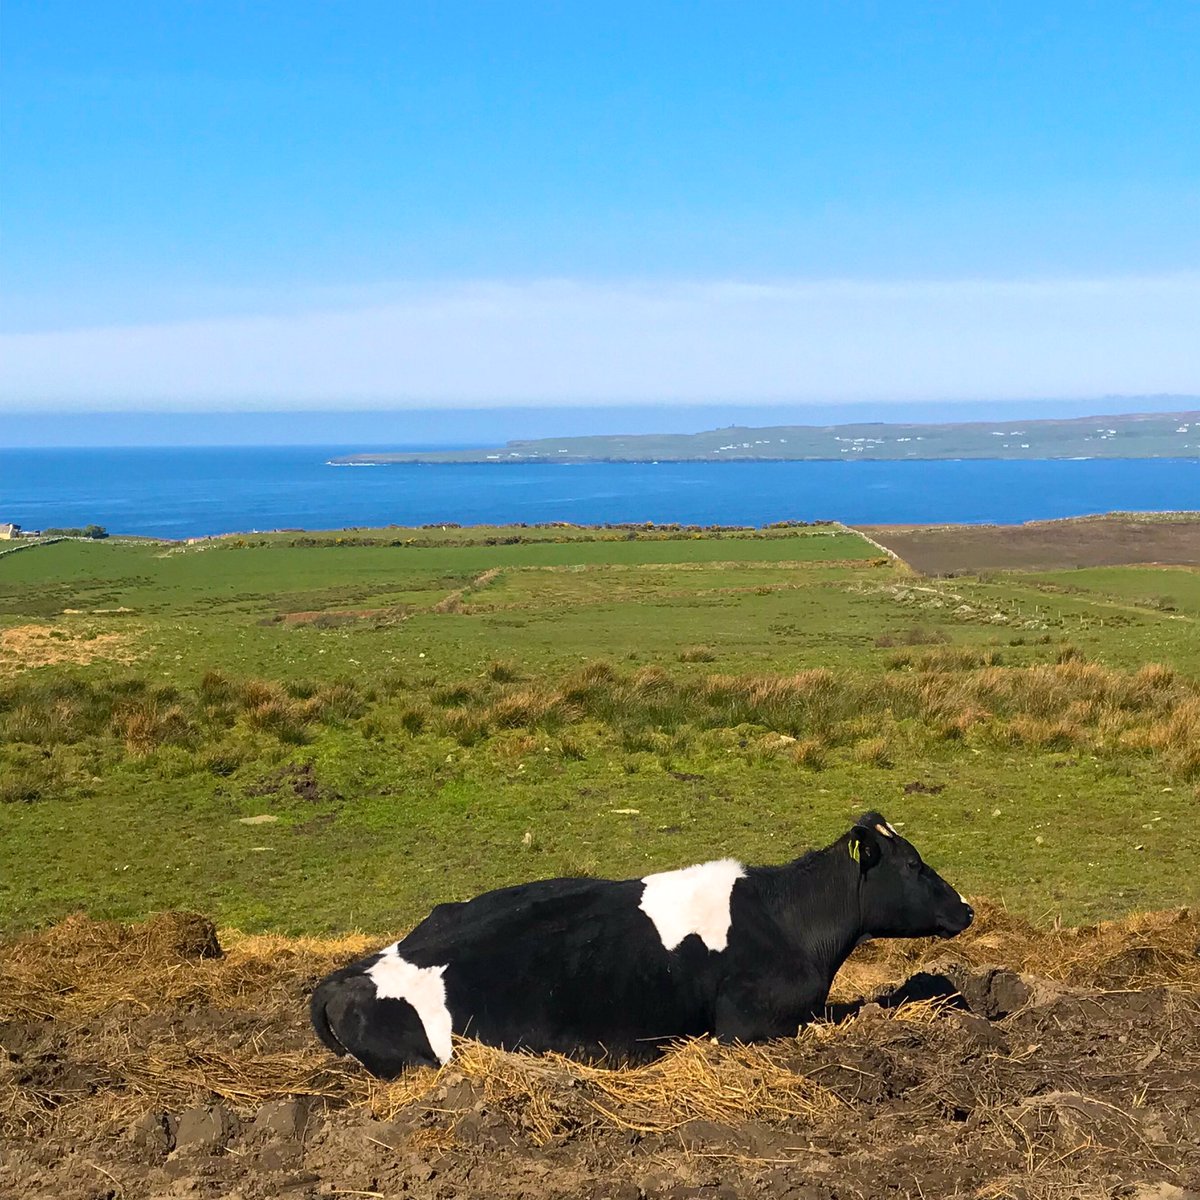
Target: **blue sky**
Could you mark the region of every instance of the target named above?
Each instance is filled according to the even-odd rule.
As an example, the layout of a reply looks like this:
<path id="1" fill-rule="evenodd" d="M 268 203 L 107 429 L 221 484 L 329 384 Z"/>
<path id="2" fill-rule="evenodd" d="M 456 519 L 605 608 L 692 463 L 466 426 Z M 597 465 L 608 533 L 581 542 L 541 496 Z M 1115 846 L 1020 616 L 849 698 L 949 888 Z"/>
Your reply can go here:
<path id="1" fill-rule="evenodd" d="M 1200 392 L 1200 21 L 1196 3 L 453 3 L 6 0 L 1 9 L 4 95 L 0 405 L 13 411 L 53 407 L 314 407 L 512 403 L 898 401 Z"/>

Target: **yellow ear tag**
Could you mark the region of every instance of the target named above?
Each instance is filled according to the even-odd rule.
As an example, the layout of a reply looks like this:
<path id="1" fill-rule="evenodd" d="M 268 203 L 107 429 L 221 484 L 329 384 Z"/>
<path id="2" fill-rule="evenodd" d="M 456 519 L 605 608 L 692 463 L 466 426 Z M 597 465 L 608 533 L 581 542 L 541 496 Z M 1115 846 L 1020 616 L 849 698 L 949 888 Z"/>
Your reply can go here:
<path id="1" fill-rule="evenodd" d="M 854 861 L 858 862 L 860 858 L 860 849 L 858 841 L 852 838 L 849 844 L 849 852 L 850 856 Z"/>

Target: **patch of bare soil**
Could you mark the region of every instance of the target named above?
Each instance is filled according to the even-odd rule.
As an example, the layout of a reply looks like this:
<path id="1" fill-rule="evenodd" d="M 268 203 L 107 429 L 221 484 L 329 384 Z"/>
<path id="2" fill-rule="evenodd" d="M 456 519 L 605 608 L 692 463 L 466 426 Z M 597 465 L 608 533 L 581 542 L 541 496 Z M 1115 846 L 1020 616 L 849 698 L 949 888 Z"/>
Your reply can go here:
<path id="1" fill-rule="evenodd" d="M 858 530 L 899 557 L 914 570 L 927 576 L 1007 569 L 1038 569 L 1149 564 L 1187 566 L 1200 565 L 1200 517 L 1181 516 L 1171 519 L 1140 519 L 1132 517 L 1093 517 L 1002 526 L 860 526 Z"/>
<path id="2" fill-rule="evenodd" d="M 977 926 L 955 942 L 877 943 L 860 949 L 840 977 L 831 1020 L 764 1047 L 719 1047 L 704 1041 L 687 1042 L 656 1063 L 619 1071 L 548 1056 L 509 1055 L 464 1040 L 449 1065 L 382 1084 L 317 1046 L 304 1017 L 308 990 L 327 969 L 362 953 L 375 939 L 312 940 L 223 934 L 224 950 L 204 917 L 172 913 L 132 927 L 77 918 L 0 948 L 0 1195 L 78 1200 L 180 1196 L 304 1200 L 327 1196 L 619 1200 L 826 1200 L 912 1197 L 1181 1199 L 1200 1190 L 1200 921 L 1182 909 L 1084 929 L 1039 931 L 983 904 Z"/>
<path id="3" fill-rule="evenodd" d="M 341 799 L 340 794 L 319 782 L 315 766 L 311 763 L 288 763 L 271 770 L 257 782 L 246 787 L 245 794 L 250 797 L 273 797 L 282 793 L 314 804 L 333 802 Z"/>
<path id="4" fill-rule="evenodd" d="M 14 674 L 31 668 L 64 663 L 82 665 L 101 659 L 130 663 L 135 657 L 131 649 L 131 636 L 127 633 L 90 634 L 47 625 L 28 624 L 0 630 L 0 674 Z"/>

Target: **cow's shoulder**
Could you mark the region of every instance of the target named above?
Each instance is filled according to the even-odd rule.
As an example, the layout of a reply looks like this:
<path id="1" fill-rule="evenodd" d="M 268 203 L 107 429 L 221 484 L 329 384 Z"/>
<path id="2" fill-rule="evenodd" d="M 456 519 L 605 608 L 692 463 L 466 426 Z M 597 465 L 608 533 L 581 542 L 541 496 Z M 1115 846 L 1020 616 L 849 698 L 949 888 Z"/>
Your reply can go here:
<path id="1" fill-rule="evenodd" d="M 695 934 L 710 951 L 724 951 L 727 945 L 731 919 L 731 904 L 734 887 L 747 873 L 745 866 L 735 859 L 722 859 L 646 876 L 640 881 L 643 886 L 639 907 L 653 923 L 665 948 L 674 951 L 686 937 Z"/>

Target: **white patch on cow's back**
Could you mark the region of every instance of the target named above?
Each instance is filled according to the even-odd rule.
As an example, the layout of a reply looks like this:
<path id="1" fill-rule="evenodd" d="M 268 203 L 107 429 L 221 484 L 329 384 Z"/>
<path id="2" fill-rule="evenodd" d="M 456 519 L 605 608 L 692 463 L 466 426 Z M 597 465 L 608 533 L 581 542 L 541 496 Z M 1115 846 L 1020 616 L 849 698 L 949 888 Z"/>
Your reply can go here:
<path id="1" fill-rule="evenodd" d="M 376 985 L 378 999 L 403 999 L 413 1007 L 422 1023 L 429 1044 L 434 1054 L 443 1065 L 452 1055 L 452 1020 L 446 1001 L 446 990 L 443 976 L 448 964 L 421 968 L 401 957 L 396 943 L 381 951 L 381 957 L 365 972 Z"/>
<path id="2" fill-rule="evenodd" d="M 653 922 L 665 948 L 672 951 L 690 934 L 697 934 L 710 950 L 722 951 L 726 948 L 731 919 L 731 892 L 736 881 L 746 875 L 742 864 L 733 859 L 725 859 L 643 877 L 644 888 L 639 906 Z"/>

